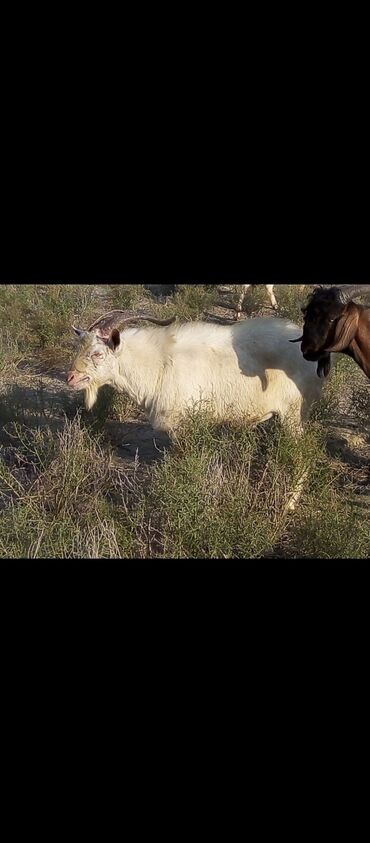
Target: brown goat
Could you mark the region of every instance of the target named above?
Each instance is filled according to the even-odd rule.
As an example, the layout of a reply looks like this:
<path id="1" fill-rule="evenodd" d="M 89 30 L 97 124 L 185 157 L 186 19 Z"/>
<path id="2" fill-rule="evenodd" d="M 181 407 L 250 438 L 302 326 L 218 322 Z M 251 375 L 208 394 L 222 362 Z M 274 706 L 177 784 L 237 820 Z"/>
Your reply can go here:
<path id="1" fill-rule="evenodd" d="M 304 325 L 302 337 L 291 342 L 301 342 L 301 349 L 304 359 L 311 361 L 318 361 L 318 376 L 326 376 L 330 369 L 330 353 L 339 352 L 346 354 L 354 359 L 364 372 L 370 379 L 370 308 L 354 303 L 351 299 L 370 291 L 370 285 L 347 285 L 343 287 L 332 287 L 328 289 L 317 288 L 310 297 L 307 306 L 301 310 L 304 314 Z"/>

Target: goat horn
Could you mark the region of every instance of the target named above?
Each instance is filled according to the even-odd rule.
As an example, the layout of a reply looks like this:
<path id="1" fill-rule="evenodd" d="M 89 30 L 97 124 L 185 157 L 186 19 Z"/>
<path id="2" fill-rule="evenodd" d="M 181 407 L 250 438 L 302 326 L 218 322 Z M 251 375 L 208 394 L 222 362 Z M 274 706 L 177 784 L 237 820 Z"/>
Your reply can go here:
<path id="1" fill-rule="evenodd" d="M 146 320 L 155 324 L 165 326 L 174 322 L 176 317 L 174 316 L 164 320 L 157 319 L 143 311 L 125 310 L 114 310 L 96 320 L 86 331 L 90 332 L 95 329 L 99 328 L 100 332 L 104 331 L 104 335 L 108 335 L 113 328 L 131 321 L 140 320 Z"/>
<path id="2" fill-rule="evenodd" d="M 346 304 L 352 299 L 370 291 L 370 285 L 359 284 L 357 285 L 347 285 L 338 287 L 339 294 L 339 298 L 342 304 Z"/>
<path id="3" fill-rule="evenodd" d="M 290 340 L 289 341 L 289 342 L 294 343 L 302 342 L 303 340 L 303 334 L 301 337 L 296 339 Z"/>
<path id="4" fill-rule="evenodd" d="M 76 334 L 76 335 L 80 337 L 80 338 L 87 334 L 87 332 L 83 329 L 77 327 L 73 325 L 72 324 L 72 329 Z"/>

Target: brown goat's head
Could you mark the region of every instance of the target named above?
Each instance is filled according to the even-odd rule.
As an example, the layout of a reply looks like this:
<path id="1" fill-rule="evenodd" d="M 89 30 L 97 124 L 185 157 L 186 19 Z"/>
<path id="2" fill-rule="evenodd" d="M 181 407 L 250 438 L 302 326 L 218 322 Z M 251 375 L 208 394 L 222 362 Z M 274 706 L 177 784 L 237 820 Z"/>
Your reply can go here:
<path id="1" fill-rule="evenodd" d="M 346 350 L 356 334 L 358 324 L 359 310 L 353 303 L 351 299 L 370 290 L 370 285 L 346 285 L 346 287 L 318 288 L 310 296 L 307 304 L 302 310 L 304 317 L 304 324 L 302 337 L 292 342 L 301 342 L 301 349 L 304 359 L 311 361 L 320 361 L 317 374 L 326 374 L 329 369 L 328 358 L 331 352 L 342 352 Z"/>

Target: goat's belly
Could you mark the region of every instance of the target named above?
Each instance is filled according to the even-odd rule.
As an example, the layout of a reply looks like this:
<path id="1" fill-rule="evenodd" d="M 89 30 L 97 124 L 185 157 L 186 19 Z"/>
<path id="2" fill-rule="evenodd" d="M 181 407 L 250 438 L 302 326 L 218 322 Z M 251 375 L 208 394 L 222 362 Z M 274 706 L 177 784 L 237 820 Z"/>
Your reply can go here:
<path id="1" fill-rule="evenodd" d="M 251 423 L 262 421 L 277 413 L 284 417 L 293 406 L 299 412 L 302 399 L 303 389 L 297 377 L 277 369 L 260 369 L 255 373 L 250 362 L 249 367 L 251 374 L 244 374 L 239 368 L 235 371 L 221 371 L 217 378 L 206 377 L 194 364 L 193 370 L 183 373 L 180 379 L 172 379 L 151 402 L 151 406 L 146 408 L 152 425 L 157 429 L 167 430 L 175 426 L 178 420 L 189 410 L 203 410 L 219 419 L 229 420 L 242 418 Z"/>
<path id="2" fill-rule="evenodd" d="M 268 383 L 258 376 L 247 378 L 238 371 L 237 376 L 232 378 L 226 376 L 213 382 L 188 377 L 187 382 L 175 388 L 171 397 L 167 395 L 167 401 L 163 401 L 163 396 L 156 402 L 155 413 L 157 418 L 177 417 L 189 410 L 203 410 L 218 418 L 226 419 L 243 418 L 253 421 L 267 417 L 277 410 L 268 389 Z"/>

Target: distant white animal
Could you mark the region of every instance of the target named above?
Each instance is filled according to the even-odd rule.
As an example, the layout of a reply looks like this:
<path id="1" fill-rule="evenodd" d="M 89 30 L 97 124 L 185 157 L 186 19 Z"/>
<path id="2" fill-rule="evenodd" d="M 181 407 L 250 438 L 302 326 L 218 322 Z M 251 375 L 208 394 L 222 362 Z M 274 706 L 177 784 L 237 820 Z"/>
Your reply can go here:
<path id="1" fill-rule="evenodd" d="M 319 398 L 322 384 L 316 373 L 316 364 L 304 360 L 298 347 L 288 341 L 296 338 L 299 327 L 286 319 L 257 318 L 227 325 L 214 324 L 200 321 L 174 325 L 174 319 L 158 321 L 146 313 L 130 311 L 114 311 L 97 320 L 87 331 L 74 328 L 82 343 L 66 380 L 71 388 L 85 391 L 85 407 L 90 410 L 94 404 L 100 387 L 107 383 L 119 391 L 128 393 L 145 412 L 153 428 L 171 432 L 189 407 L 202 400 L 216 419 L 242 419 L 250 423 L 261 422 L 276 414 L 282 419 L 288 419 L 298 431 L 313 402 Z M 127 327 L 121 332 L 117 329 L 139 319 L 159 323 L 160 327 L 143 326 Z"/>
<path id="2" fill-rule="evenodd" d="M 251 284 L 239 284 L 235 285 L 219 285 L 219 290 L 222 292 L 228 291 L 230 287 L 240 288 L 240 294 L 237 305 L 235 318 L 239 320 L 241 316 L 242 308 L 247 289 L 252 286 L 252 287 L 261 286 L 265 286 L 271 302 L 272 307 L 276 310 L 278 307 L 276 299 L 273 290 L 274 285 L 270 284 L 263 285 Z"/>
<path id="3" fill-rule="evenodd" d="M 274 285 L 272 284 L 261 285 L 257 284 L 240 284 L 238 285 L 233 285 L 241 288 L 240 296 L 238 300 L 236 314 L 235 318 L 239 320 L 241 316 L 242 308 L 246 292 L 249 287 L 265 286 L 267 292 L 272 306 L 276 310 L 278 309 L 278 305 L 273 291 Z M 294 285 L 298 290 L 302 293 L 306 285 L 304 284 Z M 220 290 L 225 290 L 226 286 L 224 287 L 219 287 Z"/>
<path id="4" fill-rule="evenodd" d="M 251 286 L 257 286 L 255 283 L 254 285 L 248 284 L 241 284 L 242 289 L 240 297 L 238 301 L 237 310 L 237 319 L 240 319 L 242 307 L 247 289 Z M 271 284 L 267 284 L 263 286 L 265 286 L 272 306 L 276 310 L 278 306 L 275 296 L 273 292 L 273 286 L 275 286 Z"/>
<path id="5" fill-rule="evenodd" d="M 247 289 L 250 287 L 264 286 L 265 287 L 272 306 L 276 310 L 279 308 L 273 291 L 274 285 L 270 284 L 261 285 L 248 283 L 249 284 L 225 285 L 217 285 L 220 292 L 228 292 L 231 287 L 240 288 L 240 295 L 237 303 L 235 320 L 239 320 L 241 316 L 243 304 Z M 153 295 L 162 297 L 174 293 L 179 286 L 178 284 L 148 284 L 143 287 L 150 291 Z M 305 284 L 297 285 L 300 292 L 304 291 Z"/>

